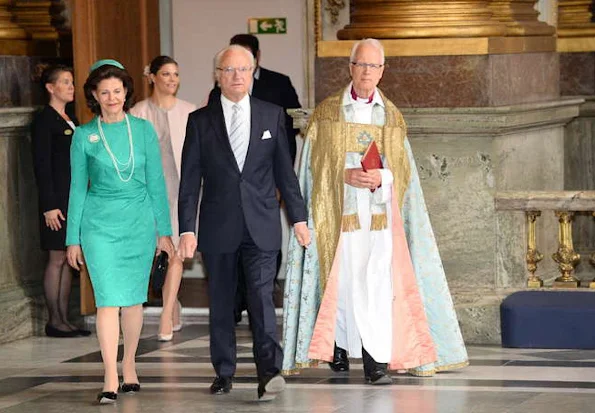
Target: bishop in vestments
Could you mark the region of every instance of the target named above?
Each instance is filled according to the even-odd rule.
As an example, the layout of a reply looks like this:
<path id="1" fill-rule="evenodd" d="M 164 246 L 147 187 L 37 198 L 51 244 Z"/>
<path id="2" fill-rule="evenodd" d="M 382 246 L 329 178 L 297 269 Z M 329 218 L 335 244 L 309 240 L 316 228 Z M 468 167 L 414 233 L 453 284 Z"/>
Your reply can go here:
<path id="1" fill-rule="evenodd" d="M 426 376 L 439 371 L 467 366 L 467 355 L 423 196 L 413 156 L 406 134 L 406 126 L 400 111 L 376 87 L 384 71 L 384 49 L 376 39 L 366 39 L 354 44 L 350 60 L 351 83 L 344 89 L 322 102 L 315 110 L 308 127 L 301 162 L 299 178 L 308 211 L 308 226 L 313 235 L 308 249 L 304 250 L 293 236 L 290 240 L 284 302 L 283 345 L 284 350 L 283 373 L 288 374 L 326 360 L 335 371 L 349 370 L 349 358 L 363 358 L 365 380 L 371 384 L 390 384 L 392 380 L 387 370 L 406 370 L 413 375 Z M 378 169 L 361 169 L 362 155 L 373 140 L 377 146 L 384 166 Z"/>

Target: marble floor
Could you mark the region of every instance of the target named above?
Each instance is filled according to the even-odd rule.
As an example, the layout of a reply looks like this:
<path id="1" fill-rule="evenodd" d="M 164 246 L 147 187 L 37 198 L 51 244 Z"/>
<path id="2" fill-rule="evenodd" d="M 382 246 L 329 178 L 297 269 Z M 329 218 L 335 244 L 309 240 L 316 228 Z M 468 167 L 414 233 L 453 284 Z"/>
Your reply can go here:
<path id="1" fill-rule="evenodd" d="M 242 324 L 238 329 L 238 346 L 239 366 L 232 393 L 222 396 L 211 396 L 207 390 L 214 376 L 208 354 L 208 331 L 205 325 L 186 326 L 170 343 L 158 343 L 155 338 L 156 326 L 148 325 L 144 330 L 139 349 L 137 364 L 143 391 L 134 395 L 121 395 L 115 405 L 99 406 L 93 403 L 96 393 L 101 389 L 102 369 L 96 337 L 65 339 L 35 337 L 0 346 L 0 413 L 54 413 L 121 412 L 125 413 L 252 412 L 341 412 L 476 413 L 574 413 L 595 412 L 595 350 L 557 350 L 505 349 L 487 346 L 469 346 L 471 366 L 459 371 L 442 373 L 430 378 L 420 378 L 394 373 L 395 385 L 376 387 L 363 384 L 362 363 L 353 362 L 351 372 L 338 374 L 323 366 L 288 378 L 287 390 L 273 402 L 256 403 L 256 382 L 248 327 Z"/>

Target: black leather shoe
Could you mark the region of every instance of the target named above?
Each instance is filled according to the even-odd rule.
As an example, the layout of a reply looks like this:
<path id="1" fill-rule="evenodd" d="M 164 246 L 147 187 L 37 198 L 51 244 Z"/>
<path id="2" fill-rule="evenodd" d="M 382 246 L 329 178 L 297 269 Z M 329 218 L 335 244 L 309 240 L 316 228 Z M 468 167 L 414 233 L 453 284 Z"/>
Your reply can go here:
<path id="1" fill-rule="evenodd" d="M 362 348 L 365 379 L 366 383 L 374 385 L 385 385 L 392 384 L 392 378 L 387 373 L 387 363 L 380 363 L 376 362 L 366 350 Z"/>
<path id="2" fill-rule="evenodd" d="M 211 394 L 219 395 L 229 393 L 232 388 L 232 378 L 223 376 L 217 376 L 210 387 Z"/>
<path id="3" fill-rule="evenodd" d="M 113 392 L 102 392 L 97 395 L 97 402 L 100 404 L 112 404 L 116 402 L 117 398 L 117 393 Z"/>
<path id="4" fill-rule="evenodd" d="M 125 383 L 122 383 L 121 387 L 121 391 L 124 393 L 133 393 L 140 392 L 141 389 L 140 384 L 136 383 L 129 384 Z"/>
<path id="5" fill-rule="evenodd" d="M 329 363 L 331 369 L 336 372 L 342 372 L 349 371 L 350 367 L 349 361 L 346 350 L 339 348 L 335 343 L 333 361 Z"/>
<path id="6" fill-rule="evenodd" d="M 84 329 L 78 329 L 74 331 L 78 336 L 86 337 L 91 335 L 91 331 Z"/>
<path id="7" fill-rule="evenodd" d="M 58 329 L 50 324 L 46 324 L 45 328 L 45 332 L 46 336 L 50 337 L 61 338 L 68 338 L 77 337 L 78 333 L 75 331 L 66 331 Z"/>
<path id="8" fill-rule="evenodd" d="M 284 379 L 279 373 L 272 376 L 267 376 L 260 380 L 259 379 L 258 394 L 258 401 L 270 401 L 275 399 L 278 394 L 282 392 L 285 388 L 286 384 Z"/>

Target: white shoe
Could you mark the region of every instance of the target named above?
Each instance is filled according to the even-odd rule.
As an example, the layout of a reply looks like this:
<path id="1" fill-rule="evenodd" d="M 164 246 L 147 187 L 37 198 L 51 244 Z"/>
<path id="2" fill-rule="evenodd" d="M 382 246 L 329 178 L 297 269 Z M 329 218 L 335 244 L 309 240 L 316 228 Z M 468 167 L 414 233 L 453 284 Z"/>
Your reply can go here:
<path id="1" fill-rule="evenodd" d="M 173 338 L 173 333 L 169 334 L 158 334 L 157 336 L 157 340 L 160 342 L 167 342 L 172 340 Z"/>

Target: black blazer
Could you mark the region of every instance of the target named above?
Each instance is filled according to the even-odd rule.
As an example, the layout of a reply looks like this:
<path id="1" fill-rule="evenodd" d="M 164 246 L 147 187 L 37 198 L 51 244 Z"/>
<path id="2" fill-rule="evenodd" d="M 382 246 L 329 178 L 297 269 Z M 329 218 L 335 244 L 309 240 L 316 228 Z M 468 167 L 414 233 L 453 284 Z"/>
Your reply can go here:
<path id="1" fill-rule="evenodd" d="M 74 131 L 52 106 L 47 105 L 35 115 L 31 128 L 33 164 L 39 193 L 39 206 L 41 212 L 57 209 L 61 210 L 63 214 L 67 213 L 70 184 L 70 146 Z M 79 125 L 73 114 L 67 113 L 76 126 Z"/>
<path id="2" fill-rule="evenodd" d="M 296 154 L 296 136 L 299 132 L 299 129 L 293 129 L 293 120 L 286 112 L 287 109 L 293 109 L 301 107 L 298 97 L 289 77 L 280 73 L 260 67 L 259 79 L 253 79 L 252 96 L 264 101 L 272 103 L 282 107 L 285 111 L 285 128 L 289 146 L 289 150 L 292 163 L 295 162 Z M 220 95 L 220 90 L 217 85 L 209 96 L 209 100 Z"/>
<path id="3" fill-rule="evenodd" d="M 276 198 L 276 188 L 280 190 L 291 223 L 306 221 L 306 210 L 289 154 L 285 129 L 285 117 L 281 107 L 251 97 L 251 129 L 249 146 L 243 170 L 239 170 L 229 142 L 220 99 L 211 99 L 208 105 L 190 114 L 182 156 L 181 177 L 178 208 L 180 233 L 194 232 L 201 181 L 203 188 L 198 230 L 198 247 L 200 251 L 210 253 L 230 253 L 237 250 L 241 242 L 245 225 L 256 245 L 263 251 L 279 250 L 281 246 L 281 228 L 279 203 Z M 265 131 L 269 131 L 271 139 L 262 139 Z"/>
<path id="4" fill-rule="evenodd" d="M 260 74 L 258 79 L 253 80 L 252 96 L 267 102 L 273 103 L 285 109 L 292 109 L 301 107 L 297 94 L 288 76 L 260 67 Z M 290 154 L 292 162 L 296 160 L 296 136 L 300 131 L 297 129 L 293 129 L 293 119 L 285 111 L 285 121 L 286 133 L 288 138 Z"/>

